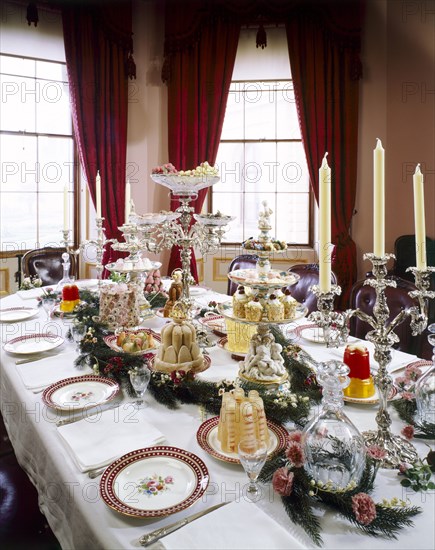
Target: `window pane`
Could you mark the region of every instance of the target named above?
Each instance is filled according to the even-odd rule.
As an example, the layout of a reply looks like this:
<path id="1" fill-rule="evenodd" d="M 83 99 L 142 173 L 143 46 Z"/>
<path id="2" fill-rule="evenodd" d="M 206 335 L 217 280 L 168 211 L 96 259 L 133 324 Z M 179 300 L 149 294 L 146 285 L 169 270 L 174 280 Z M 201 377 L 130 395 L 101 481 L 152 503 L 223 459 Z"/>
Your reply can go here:
<path id="1" fill-rule="evenodd" d="M 245 86 L 244 98 L 245 96 L 245 139 L 275 139 L 276 135 L 275 112 L 276 107 L 275 98 L 275 94 L 271 93 L 258 83 L 247 83 Z"/>
<path id="2" fill-rule="evenodd" d="M 42 246 L 60 246 L 61 232 L 63 228 L 64 213 L 63 215 L 63 193 L 41 193 L 38 195 L 39 199 L 39 241 Z"/>
<path id="3" fill-rule="evenodd" d="M 243 187 L 242 177 L 243 177 L 242 171 L 244 163 L 244 147 L 242 143 L 221 143 L 219 149 L 216 162 L 219 170 L 220 181 L 213 186 L 213 192 L 222 192 L 226 191 L 231 192 L 242 191 Z"/>
<path id="4" fill-rule="evenodd" d="M 0 69 L 3 74 L 12 75 L 17 75 L 33 77 L 35 76 L 35 60 L 9 56 L 1 55 L 0 58 Z"/>
<path id="5" fill-rule="evenodd" d="M 66 68 L 65 65 L 57 63 L 42 61 L 37 60 L 36 63 L 36 77 L 38 78 L 57 81 L 62 81 L 67 82 Z"/>
<path id="6" fill-rule="evenodd" d="M 284 142 L 277 145 L 278 172 L 277 187 L 278 192 L 286 192 L 293 191 L 309 193 L 309 177 L 307 164 L 302 142 Z"/>
<path id="7" fill-rule="evenodd" d="M 226 112 L 221 136 L 221 140 L 236 139 L 243 139 L 244 135 L 244 125 L 243 121 L 244 119 L 243 98 L 240 91 L 229 92 L 227 103 Z"/>
<path id="8" fill-rule="evenodd" d="M 35 132 L 35 110 L 37 92 L 34 79 L 20 77 L 7 75 L 0 75 L 1 98 L 0 107 L 0 130 L 6 130 L 28 132 Z"/>
<path id="9" fill-rule="evenodd" d="M 244 196 L 245 222 L 244 224 L 245 228 L 244 235 L 244 239 L 251 238 L 249 237 L 257 238 L 259 234 L 258 223 L 258 218 L 259 212 L 263 209 L 262 205 L 262 201 L 266 200 L 269 207 L 274 211 L 270 219 L 272 227 L 271 235 L 276 237 L 274 229 L 276 226 L 276 213 L 277 213 L 275 205 L 276 199 L 276 195 L 273 193 L 268 193 L 262 192 L 260 193 L 246 193 Z"/>
<path id="10" fill-rule="evenodd" d="M 301 135 L 298 118 L 294 94 L 293 83 L 288 82 L 287 85 L 281 86 L 277 93 L 277 139 L 301 139 Z"/>
<path id="11" fill-rule="evenodd" d="M 42 191 L 57 191 L 62 190 L 66 184 L 71 191 L 73 188 L 74 179 L 73 160 L 73 138 L 40 137 L 38 143 L 39 151 L 40 184 L 39 189 Z"/>
<path id="12" fill-rule="evenodd" d="M 234 193 L 225 193 L 213 192 L 213 212 L 219 211 L 227 215 L 235 216 L 236 219 L 229 223 L 229 230 L 225 235 L 222 242 L 241 242 L 243 239 L 243 205 L 242 194 Z"/>
<path id="13" fill-rule="evenodd" d="M 245 168 L 243 172 L 245 181 L 245 191 L 250 193 L 255 192 L 276 192 L 276 143 L 246 143 L 245 148 Z"/>
<path id="14" fill-rule="evenodd" d="M 283 239 L 290 243 L 309 244 L 309 219 L 307 214 L 309 210 L 309 194 L 288 193 L 279 195 L 276 207 L 277 218 L 276 231 L 277 238 Z"/>
<path id="15" fill-rule="evenodd" d="M 12 191 L 19 192 L 28 191 L 32 191 L 36 192 L 39 174 L 37 160 L 37 138 L 33 136 L 7 135 L 8 134 L 0 135 L 1 178 L 0 187 L 0 192 Z"/>
<path id="16" fill-rule="evenodd" d="M 31 249 L 36 247 L 37 239 L 37 205 L 34 193 L 3 193 L 0 208 L 1 217 L 0 222 L 2 250 L 18 250 Z"/>
<path id="17" fill-rule="evenodd" d="M 72 133 L 71 126 L 71 118 L 65 115 L 69 110 L 69 104 L 68 87 L 62 83 L 54 81 L 37 80 L 38 100 L 36 106 L 36 131 L 40 133 L 63 134 L 67 135 Z"/>

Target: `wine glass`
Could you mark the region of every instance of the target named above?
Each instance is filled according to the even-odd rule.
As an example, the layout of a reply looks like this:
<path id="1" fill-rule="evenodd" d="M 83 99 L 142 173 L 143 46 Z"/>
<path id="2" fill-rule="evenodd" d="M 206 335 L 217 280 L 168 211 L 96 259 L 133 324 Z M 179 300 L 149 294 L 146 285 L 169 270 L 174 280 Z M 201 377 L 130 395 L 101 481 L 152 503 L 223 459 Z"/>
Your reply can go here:
<path id="1" fill-rule="evenodd" d="M 151 377 L 151 370 L 146 366 L 145 366 L 131 370 L 129 373 L 131 383 L 136 393 L 136 396 L 139 398 L 136 403 L 137 408 L 145 407 L 146 405 L 144 404 L 143 397 L 148 387 L 149 382 Z"/>
<path id="2" fill-rule="evenodd" d="M 52 313 L 57 302 L 56 298 L 54 297 L 46 297 L 42 299 L 42 306 L 46 313 L 46 321 L 49 322 L 51 318 Z"/>
<path id="3" fill-rule="evenodd" d="M 85 336 L 87 331 L 87 327 L 81 323 L 72 323 L 70 327 L 70 331 L 74 342 L 76 347 L 76 351 L 80 353 L 80 346 L 81 342 Z"/>
<path id="4" fill-rule="evenodd" d="M 259 488 L 257 482 L 258 477 L 266 461 L 268 452 L 267 446 L 264 442 L 256 440 L 252 438 L 244 438 L 239 442 L 238 449 L 238 455 L 241 463 L 250 481 L 247 490 L 247 496 L 250 500 L 254 500 L 259 494 Z"/>

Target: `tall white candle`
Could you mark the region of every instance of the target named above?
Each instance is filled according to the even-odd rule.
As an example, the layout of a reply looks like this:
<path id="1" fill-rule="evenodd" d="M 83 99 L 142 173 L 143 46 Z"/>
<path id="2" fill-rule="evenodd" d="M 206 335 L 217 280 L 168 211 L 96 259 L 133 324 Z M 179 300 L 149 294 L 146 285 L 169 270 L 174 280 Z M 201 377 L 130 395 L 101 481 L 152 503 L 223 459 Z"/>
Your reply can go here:
<path id="1" fill-rule="evenodd" d="M 420 170 L 420 164 L 418 164 L 415 171 L 413 178 L 414 202 L 415 239 L 416 245 L 416 265 L 417 269 L 424 271 L 427 267 L 426 241 L 425 220 L 424 188 L 423 175 Z"/>
<path id="2" fill-rule="evenodd" d="M 373 227 L 374 235 L 374 255 L 378 257 L 384 256 L 385 252 L 385 183 L 384 179 L 385 163 L 385 153 L 380 139 L 377 139 L 377 144 L 374 150 L 374 223 Z"/>
<path id="3" fill-rule="evenodd" d="M 331 241 L 331 171 L 326 158 L 329 153 L 325 153 L 319 172 L 319 287 L 322 292 L 330 292 L 331 288 L 331 250 L 332 246 Z"/>
<path id="4" fill-rule="evenodd" d="M 63 227 L 64 225 L 64 229 L 66 232 L 69 228 L 69 218 L 68 197 L 68 186 L 66 185 L 64 186 L 63 203 L 63 207 L 64 206 L 63 210 L 64 218 L 64 222 Z"/>
<path id="5" fill-rule="evenodd" d="M 99 172 L 100 171 L 97 171 L 96 182 L 96 213 L 98 218 L 102 218 L 101 211 L 101 178 Z"/>
<path id="6" fill-rule="evenodd" d="M 129 217 L 131 210 L 131 186 L 129 180 L 127 180 L 125 191 L 125 224 L 129 224 Z"/>

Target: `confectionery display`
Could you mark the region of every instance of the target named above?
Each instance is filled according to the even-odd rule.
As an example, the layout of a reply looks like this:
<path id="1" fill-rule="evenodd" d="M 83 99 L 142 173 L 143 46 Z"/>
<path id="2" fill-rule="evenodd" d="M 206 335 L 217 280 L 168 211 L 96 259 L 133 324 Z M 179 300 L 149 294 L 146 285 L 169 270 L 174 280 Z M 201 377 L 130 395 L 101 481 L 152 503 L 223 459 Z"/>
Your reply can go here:
<path id="1" fill-rule="evenodd" d="M 164 326 L 161 332 L 161 344 L 157 352 L 154 362 L 154 369 L 163 372 L 169 372 L 182 370 L 186 372 L 191 371 L 201 370 L 204 363 L 204 357 L 197 342 L 197 336 L 195 326 L 183 317 L 183 312 L 179 311 L 176 305 L 173 309 L 173 321 Z"/>
<path id="2" fill-rule="evenodd" d="M 168 299 L 164 307 L 163 313 L 164 317 L 170 317 L 172 313 L 173 305 L 178 301 L 182 294 L 183 289 L 182 282 L 182 272 L 179 270 L 177 270 L 172 273 L 172 277 L 173 281 L 168 292 Z"/>
<path id="3" fill-rule="evenodd" d="M 134 353 L 156 347 L 156 342 L 154 339 L 151 331 L 135 331 L 134 333 L 130 332 L 122 331 L 117 335 L 116 341 L 116 345 L 121 348 L 124 352 L 129 353 Z"/>
<path id="4" fill-rule="evenodd" d="M 367 349 L 363 344 L 357 343 L 359 344 L 350 344 L 346 346 L 344 353 L 343 362 L 349 367 L 350 371 L 349 373 L 350 383 L 347 387 L 343 389 L 343 392 L 346 397 L 359 398 L 367 398 L 372 397 L 375 393 L 375 386 L 370 371 L 369 351 Z"/>
<path id="5" fill-rule="evenodd" d="M 127 328 L 137 326 L 140 321 L 140 307 L 138 287 L 132 283 L 121 283 L 102 287 L 100 291 L 100 306 L 99 315 L 101 322 L 107 323 L 109 327 L 117 328 L 122 327 Z"/>
<path id="6" fill-rule="evenodd" d="M 246 320 L 254 322 L 258 322 L 262 320 L 264 310 L 259 298 L 256 297 L 251 300 L 245 305 L 245 316 Z"/>
<path id="7" fill-rule="evenodd" d="M 73 311 L 76 305 L 80 303 L 79 289 L 78 289 L 77 285 L 73 284 L 66 284 L 62 289 L 62 299 L 59 307 L 61 312 L 69 313 Z"/>
<path id="8" fill-rule="evenodd" d="M 279 298 L 284 308 L 284 318 L 289 319 L 293 319 L 296 315 L 296 309 L 299 304 L 296 299 L 291 296 L 291 291 L 286 288 L 283 295 Z M 274 295 L 278 295 L 278 291 L 276 291 Z"/>
<path id="9" fill-rule="evenodd" d="M 249 349 L 250 340 L 257 330 L 257 326 L 244 323 L 225 318 L 225 323 L 227 335 L 227 344 L 226 349 L 233 353 L 237 353 L 246 354 Z"/>
<path id="10" fill-rule="evenodd" d="M 288 375 L 284 365 L 284 360 L 281 354 L 282 350 L 282 346 L 274 340 L 273 336 L 268 332 L 262 334 L 258 332 L 252 336 L 250 343 L 249 351 L 245 359 L 240 364 L 239 376 L 249 380 L 254 380 L 267 383 L 276 383 L 284 381 Z"/>
<path id="11" fill-rule="evenodd" d="M 247 295 L 243 286 L 239 286 L 234 294 L 232 299 L 233 311 L 235 316 L 241 318 L 246 318 L 245 308 L 246 304 L 251 300 Z"/>
<path id="12" fill-rule="evenodd" d="M 266 313 L 267 317 L 269 321 L 280 321 L 285 318 L 284 313 L 284 306 L 282 302 L 277 298 L 276 294 L 271 294 L 268 298 L 265 305 Z"/>
<path id="13" fill-rule="evenodd" d="M 223 452 L 237 453 L 238 444 L 243 438 L 251 439 L 254 444 L 258 441 L 264 442 L 268 447 L 270 441 L 263 401 L 256 390 L 250 390 L 247 397 L 244 390 L 238 387 L 231 391 L 223 393 L 219 420 L 217 437 Z"/>

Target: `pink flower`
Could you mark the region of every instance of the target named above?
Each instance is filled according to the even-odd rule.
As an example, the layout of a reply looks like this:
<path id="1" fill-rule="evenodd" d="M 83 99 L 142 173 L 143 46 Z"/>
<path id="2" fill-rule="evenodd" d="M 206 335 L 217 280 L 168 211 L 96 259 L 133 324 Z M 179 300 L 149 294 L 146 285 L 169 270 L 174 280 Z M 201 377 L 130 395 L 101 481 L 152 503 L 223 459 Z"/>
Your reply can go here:
<path id="1" fill-rule="evenodd" d="M 411 392 L 407 391 L 405 391 L 401 393 L 401 397 L 405 400 L 411 401 L 415 398 L 415 394 Z"/>
<path id="2" fill-rule="evenodd" d="M 272 480 L 273 489 L 281 496 L 290 496 L 292 489 L 293 485 L 294 473 L 288 471 L 286 467 L 282 467 L 274 472 Z"/>
<path id="3" fill-rule="evenodd" d="M 289 444 L 285 452 L 286 456 L 292 463 L 296 468 L 302 467 L 305 461 L 305 456 L 301 444 L 295 441 L 289 442 Z"/>
<path id="4" fill-rule="evenodd" d="M 364 493 L 358 493 L 352 497 L 352 509 L 355 515 L 356 520 L 363 525 L 367 525 L 371 524 L 376 517 L 376 507 L 374 502 L 368 494 Z"/>
<path id="5" fill-rule="evenodd" d="M 398 468 L 399 469 L 399 473 L 403 475 L 406 474 L 407 470 L 411 467 L 410 465 L 405 463 L 401 463 Z"/>
<path id="6" fill-rule="evenodd" d="M 395 383 L 398 388 L 402 390 L 405 388 L 408 381 L 408 379 L 403 376 L 399 377 L 398 376 L 395 380 Z"/>
<path id="7" fill-rule="evenodd" d="M 410 366 L 405 369 L 405 378 L 409 381 L 416 381 L 420 376 L 421 378 L 422 373 L 421 369 L 415 366 Z"/>
<path id="8" fill-rule="evenodd" d="M 173 483 L 173 477 L 171 476 L 166 476 L 168 477 L 165 477 L 164 481 L 166 482 L 164 483 L 171 484 Z"/>
<path id="9" fill-rule="evenodd" d="M 386 457 L 386 452 L 383 448 L 378 445 L 371 445 L 366 448 L 367 453 L 372 459 L 377 460 L 381 460 Z"/>
<path id="10" fill-rule="evenodd" d="M 414 436 L 415 429 L 414 428 L 412 425 L 406 425 L 401 431 L 401 433 L 406 439 L 411 440 Z"/>
<path id="11" fill-rule="evenodd" d="M 298 430 L 291 432 L 288 434 L 288 438 L 290 442 L 293 442 L 302 443 L 304 439 L 304 434 L 302 431 Z"/>

